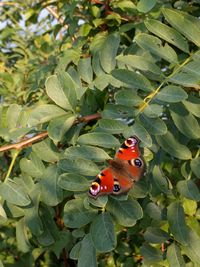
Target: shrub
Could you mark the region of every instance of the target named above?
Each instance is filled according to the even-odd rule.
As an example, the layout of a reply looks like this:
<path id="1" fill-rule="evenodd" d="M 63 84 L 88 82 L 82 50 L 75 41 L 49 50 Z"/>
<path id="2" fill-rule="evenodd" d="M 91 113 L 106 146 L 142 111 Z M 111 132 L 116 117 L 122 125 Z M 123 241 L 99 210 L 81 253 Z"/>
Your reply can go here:
<path id="1" fill-rule="evenodd" d="M 81 267 L 108 266 L 198 266 L 200 261 L 199 188 L 200 168 L 199 147 L 200 129 L 199 120 L 200 114 L 199 85 L 200 63 L 199 55 L 200 37 L 199 6 L 198 1 L 163 1 L 147 0 L 133 1 L 129 0 L 111 1 L 71 1 L 51 2 L 2 2 L 1 16 L 5 25 L 1 30 L 0 40 L 1 48 L 1 68 L 0 143 L 1 182 L 0 186 L 1 204 L 1 266 L 76 266 Z M 117 196 L 109 195 L 100 196 L 96 199 L 90 198 L 87 193 L 92 180 L 106 165 L 106 160 L 112 158 L 124 139 L 135 134 L 140 139 L 147 168 L 146 173 L 127 194 Z"/>

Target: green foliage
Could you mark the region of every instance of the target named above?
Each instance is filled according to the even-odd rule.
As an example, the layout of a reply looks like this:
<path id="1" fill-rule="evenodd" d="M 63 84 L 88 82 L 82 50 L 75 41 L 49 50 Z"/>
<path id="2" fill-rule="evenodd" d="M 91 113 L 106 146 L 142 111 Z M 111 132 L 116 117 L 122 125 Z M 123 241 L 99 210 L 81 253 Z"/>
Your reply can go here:
<path id="1" fill-rule="evenodd" d="M 72 0 L 40 3 L 36 1 L 2 2 L 0 14 L 5 24 L 0 29 L 0 145 L 0 172 L 1 176 L 0 191 L 0 223 L 0 266 L 76 266 L 80 267 L 179 266 L 199 266 L 200 259 L 199 190 L 200 168 L 200 102 L 199 98 L 200 56 L 200 23 L 198 18 L 200 9 L 198 1 L 169 1 L 141 0 L 79 1 Z M 122 142 L 131 135 L 136 135 L 141 141 L 141 148 L 147 167 L 145 175 L 134 186 L 128 194 L 116 196 L 101 196 L 96 199 L 90 198 L 87 192 L 92 180 L 106 165 L 106 160 L 112 158 Z"/>

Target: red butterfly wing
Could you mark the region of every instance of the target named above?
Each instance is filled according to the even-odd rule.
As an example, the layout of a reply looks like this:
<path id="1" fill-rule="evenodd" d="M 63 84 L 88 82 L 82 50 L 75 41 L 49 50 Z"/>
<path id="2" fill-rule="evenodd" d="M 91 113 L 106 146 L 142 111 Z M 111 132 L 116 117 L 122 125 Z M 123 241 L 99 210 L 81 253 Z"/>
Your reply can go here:
<path id="1" fill-rule="evenodd" d="M 110 160 L 108 164 L 111 166 L 103 170 L 96 178 L 92 183 L 89 190 L 89 195 L 95 198 L 100 195 L 109 194 L 118 194 L 126 192 L 130 190 L 133 185 L 134 181 L 138 181 L 143 174 L 145 165 L 140 153 L 139 146 L 138 148 L 139 141 L 137 137 L 134 136 L 127 139 L 122 145 L 116 154 L 114 160 Z"/>
<path id="2" fill-rule="evenodd" d="M 119 149 L 114 157 L 122 160 L 130 160 L 138 158 L 140 155 L 139 146 L 138 148 L 139 141 L 137 137 L 133 136 L 124 141 L 124 142 Z"/>
<path id="3" fill-rule="evenodd" d="M 107 167 L 109 168 L 104 169 L 100 174 L 98 174 L 96 178 L 92 183 L 89 190 L 89 195 L 93 197 L 96 197 L 103 194 L 108 194 L 113 192 L 114 182 L 114 177 L 112 173 L 111 168 Z"/>
<path id="4" fill-rule="evenodd" d="M 113 172 L 121 187 L 120 193 L 121 192 L 125 192 L 129 190 L 132 186 L 134 182 L 139 180 L 143 174 L 144 173 L 145 165 L 144 161 L 141 155 L 139 148 L 139 142 L 140 142 L 138 138 L 134 136 L 133 136 L 125 140 L 125 141 L 122 145 L 118 151 L 115 156 L 114 163 L 115 164 L 111 163 L 111 166 L 113 166 Z"/>

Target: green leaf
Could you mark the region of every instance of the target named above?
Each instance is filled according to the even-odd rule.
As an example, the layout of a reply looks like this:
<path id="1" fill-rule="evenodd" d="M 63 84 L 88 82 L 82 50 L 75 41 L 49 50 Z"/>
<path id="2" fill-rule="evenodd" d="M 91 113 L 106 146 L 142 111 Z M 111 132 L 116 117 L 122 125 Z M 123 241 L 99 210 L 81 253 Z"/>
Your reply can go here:
<path id="1" fill-rule="evenodd" d="M 142 177 L 138 182 L 134 184 L 134 185 L 129 192 L 129 195 L 134 198 L 144 198 L 149 192 L 149 182 L 146 177 Z"/>
<path id="2" fill-rule="evenodd" d="M 186 100 L 182 102 L 184 105 L 188 110 L 189 111 L 194 115 L 197 117 L 200 117 L 200 107 L 199 109 L 200 103 L 200 99 L 193 96 L 190 96 L 186 102 Z"/>
<path id="3" fill-rule="evenodd" d="M 186 160 L 191 159 L 191 152 L 188 147 L 179 143 L 169 131 L 164 135 L 155 137 L 158 143 L 162 148 L 162 149 L 168 153 L 172 156 L 181 159 Z"/>
<path id="4" fill-rule="evenodd" d="M 91 58 L 89 57 L 87 58 L 82 58 L 79 60 L 78 67 L 78 71 L 79 75 L 82 79 L 84 81 L 89 84 L 92 82 L 93 78 L 93 72 L 91 64 Z"/>
<path id="5" fill-rule="evenodd" d="M 149 31 L 156 35 L 162 39 L 163 39 L 177 47 L 183 51 L 187 53 L 189 53 L 189 47 L 187 42 L 185 39 L 179 32 L 163 23 L 160 22 L 160 21 L 152 19 L 147 19 L 149 20 L 145 21 L 145 25 Z"/>
<path id="6" fill-rule="evenodd" d="M 76 267 L 89 267 L 87 266 L 93 267 L 97 267 L 97 264 L 96 251 L 94 247 L 91 239 L 91 235 L 87 233 L 81 242 L 81 246 L 79 251 L 78 262 L 78 266 Z"/>
<path id="7" fill-rule="evenodd" d="M 170 239 L 170 235 L 166 232 L 161 229 L 154 227 L 150 227 L 152 226 L 148 227 L 144 234 L 144 237 L 147 242 L 155 244 L 159 243 L 163 243 L 169 239 Z"/>
<path id="8" fill-rule="evenodd" d="M 35 152 L 38 157 L 44 161 L 49 162 L 57 162 L 59 159 L 59 154 L 56 147 L 50 140 L 51 139 L 48 139 L 37 143 L 32 146 L 33 151 Z"/>
<path id="9" fill-rule="evenodd" d="M 92 26 L 90 24 L 86 23 L 82 25 L 81 26 L 79 32 L 80 36 L 87 36 L 91 30 L 92 28 Z"/>
<path id="10" fill-rule="evenodd" d="M 165 46 L 162 46 L 162 43 L 160 39 L 154 36 L 145 33 L 141 33 L 136 35 L 135 40 L 138 45 L 144 49 L 161 58 L 162 58 L 171 63 L 177 63 L 178 61 L 177 55 L 175 51 L 166 43 Z"/>
<path id="11" fill-rule="evenodd" d="M 25 135 L 31 131 L 33 129 L 26 127 L 28 128 L 20 128 L 10 129 L 9 132 L 6 128 L 6 136 L 7 134 L 9 139 L 15 141 L 13 142 L 17 142 L 20 139 L 24 137 L 24 135 Z M 4 138 L 7 139 L 7 137 Z"/>
<path id="12" fill-rule="evenodd" d="M 97 52 L 95 53 L 94 54 L 92 60 L 92 67 L 94 72 L 97 77 L 99 76 L 103 76 L 105 73 L 100 64 L 100 62 L 99 53 Z"/>
<path id="13" fill-rule="evenodd" d="M 95 199 L 95 198 L 88 197 L 88 199 L 89 203 L 96 207 L 100 207 L 104 208 L 106 205 L 108 201 L 108 195 L 103 195 L 99 196 L 99 197 Z"/>
<path id="14" fill-rule="evenodd" d="M 70 106 L 72 111 L 75 109 L 77 102 L 76 87 L 75 83 L 72 79 L 70 75 L 66 72 L 62 70 L 58 70 L 57 76 L 62 89 L 63 90 L 69 104 L 68 108 L 70 109 Z"/>
<path id="15" fill-rule="evenodd" d="M 111 82 L 111 78 L 113 78 L 113 77 L 109 75 L 104 73 L 104 74 L 101 75 L 96 77 L 92 84 L 90 84 L 91 89 L 94 86 L 101 91 L 103 91 Z"/>
<path id="16" fill-rule="evenodd" d="M 55 254 L 58 259 L 59 257 L 62 252 L 64 248 L 67 249 L 71 248 L 71 245 L 73 241 L 73 238 L 71 232 L 68 230 L 64 229 L 64 230 L 59 232 L 58 235 L 56 242 L 49 247 L 49 250 L 53 251 Z"/>
<path id="17" fill-rule="evenodd" d="M 200 138 L 200 127 L 197 120 L 195 118 L 188 110 L 186 110 L 182 103 L 176 103 L 178 104 L 170 105 L 170 112 L 174 123 L 181 133 L 182 133 L 186 136 L 192 139 L 196 139 Z"/>
<path id="18" fill-rule="evenodd" d="M 49 121 L 52 119 L 63 115 L 67 112 L 60 108 L 55 105 L 51 104 L 42 104 L 44 105 L 40 105 L 34 108 L 30 115 L 28 122 L 29 125 L 32 126 L 36 126 L 36 125 L 44 123 Z"/>
<path id="19" fill-rule="evenodd" d="M 153 202 L 149 202 L 146 206 L 145 209 L 145 213 L 148 214 L 149 217 L 155 220 L 159 220 L 158 221 L 162 220 L 161 208 L 154 203 Z"/>
<path id="20" fill-rule="evenodd" d="M 172 76 L 169 80 L 170 82 L 181 85 L 185 87 L 191 87 L 199 89 L 199 75 L 195 74 L 188 73 L 183 71 L 180 72 Z"/>
<path id="21" fill-rule="evenodd" d="M 13 204 L 20 206 L 26 206 L 30 204 L 31 202 L 30 198 L 29 197 L 25 191 L 23 185 L 20 184 L 15 181 L 9 179 L 5 182 L 0 184 L 0 194 L 4 200 L 5 200 Z"/>
<path id="22" fill-rule="evenodd" d="M 158 166 L 156 166 L 153 168 L 152 177 L 152 193 L 156 195 L 160 195 L 161 193 L 162 192 L 166 194 L 169 192 L 168 186 L 169 188 L 168 181 L 166 179 Z"/>
<path id="23" fill-rule="evenodd" d="M 108 212 L 104 212 L 104 213 L 99 214 L 93 221 L 90 228 L 90 232 L 94 246 L 99 252 L 108 252 L 114 249 L 116 245 L 116 237 L 115 235 L 113 222 L 111 216 Z"/>
<path id="24" fill-rule="evenodd" d="M 73 247 L 71 250 L 69 255 L 70 259 L 78 260 L 80 250 L 81 246 L 81 241 L 79 242 L 77 242 Z"/>
<path id="25" fill-rule="evenodd" d="M 134 92 L 130 90 L 121 90 L 117 92 L 116 92 L 114 96 L 115 100 L 117 103 L 118 104 L 130 107 L 137 106 L 139 106 L 140 103 L 142 103 L 142 99 Z"/>
<path id="26" fill-rule="evenodd" d="M 102 67 L 106 73 L 110 73 L 115 67 L 116 63 L 116 59 L 115 59 L 119 45 L 120 41 L 120 37 L 118 33 L 116 32 L 107 36 L 100 51 L 99 50 L 100 62 Z"/>
<path id="27" fill-rule="evenodd" d="M 140 0 L 137 5 L 137 9 L 139 12 L 146 13 L 150 11 L 156 4 L 157 0 Z"/>
<path id="28" fill-rule="evenodd" d="M 83 176 L 72 173 L 63 173 L 65 174 L 61 174 L 58 179 L 58 185 L 62 188 L 69 191 L 84 191 L 88 190 L 91 182 L 89 181 Z"/>
<path id="29" fill-rule="evenodd" d="M 197 177 L 198 178 L 200 178 L 200 157 L 192 159 L 190 164 L 192 171 Z"/>
<path id="30" fill-rule="evenodd" d="M 29 193 L 31 200 L 31 205 L 30 205 L 24 209 L 25 217 L 24 215 L 25 222 L 27 226 L 30 230 L 35 236 L 39 236 L 44 232 L 43 225 L 41 219 L 39 215 L 39 208 L 41 192 L 41 189 L 38 182 L 34 187 L 34 189 Z"/>
<path id="31" fill-rule="evenodd" d="M 24 223 L 24 218 L 20 220 L 19 220 L 16 225 L 16 235 L 17 245 L 18 251 L 20 251 L 24 253 L 26 253 L 30 250 L 31 246 L 29 242 L 27 234 L 27 230 Z"/>
<path id="32" fill-rule="evenodd" d="M 79 137 L 77 142 L 84 145 L 86 144 L 90 145 L 99 146 L 107 148 L 114 148 L 120 146 L 120 144 L 118 140 L 113 136 L 109 134 L 105 133 L 86 133 L 88 134 L 84 134 Z"/>
<path id="33" fill-rule="evenodd" d="M 144 110 L 143 114 L 150 118 L 157 118 L 161 116 L 163 112 L 163 106 L 158 104 L 149 104 Z"/>
<path id="34" fill-rule="evenodd" d="M 122 1 L 121 1 L 117 3 L 118 7 L 124 11 L 131 9 L 134 9 L 132 10 L 136 9 L 136 7 L 134 3 L 132 1 L 128 0 L 124 0 Z"/>
<path id="35" fill-rule="evenodd" d="M 132 55 L 120 55 L 116 57 L 117 61 L 121 63 L 121 62 L 133 68 L 138 69 L 144 71 L 151 72 L 155 74 L 161 75 L 161 71 L 159 67 L 152 61 L 144 56 Z"/>
<path id="36" fill-rule="evenodd" d="M 75 159 L 63 159 L 58 162 L 58 167 L 67 172 L 91 176 L 97 175 L 99 172 L 99 170 L 96 164 L 93 162 L 89 160 L 81 158 L 77 158 Z"/>
<path id="37" fill-rule="evenodd" d="M 29 157 L 29 159 L 27 158 L 22 158 L 20 161 L 20 167 L 22 171 L 33 177 L 41 177 L 44 171 L 45 171 L 45 167 L 43 163 L 39 157 L 33 152 L 32 152 Z"/>
<path id="38" fill-rule="evenodd" d="M 107 207 L 107 209 L 115 218 L 120 225 L 128 227 L 134 226 L 138 220 L 142 218 L 143 214 L 142 208 L 136 200 L 133 200 L 119 201 L 113 198 L 110 198 L 106 207 Z"/>
<path id="39" fill-rule="evenodd" d="M 160 90 L 155 97 L 155 99 L 161 100 L 161 101 L 174 103 L 179 102 L 186 99 L 188 96 L 186 92 L 180 87 L 178 86 L 169 85 L 165 87 Z"/>
<path id="40" fill-rule="evenodd" d="M 63 108 L 67 110 L 71 110 L 73 111 L 76 105 L 76 100 L 77 102 L 76 95 L 75 86 L 74 82 L 68 73 L 60 70 L 57 75 L 53 75 L 49 77 L 47 79 L 45 84 L 47 93 L 50 98 L 58 105 Z"/>
<path id="41" fill-rule="evenodd" d="M 127 125 L 123 121 L 111 119 L 102 119 L 97 123 L 99 123 L 99 127 L 105 132 L 112 134 L 118 134 L 122 133 L 125 129 Z"/>
<path id="42" fill-rule="evenodd" d="M 70 114 L 66 114 L 66 115 L 61 116 L 54 119 L 50 121 L 50 122 L 47 129 L 48 130 L 48 134 L 51 139 L 55 142 L 60 142 L 66 132 L 70 129 L 74 122 L 76 118 L 74 115 Z"/>
<path id="43" fill-rule="evenodd" d="M 70 200 L 65 204 L 64 211 L 64 215 L 63 220 L 64 218 L 64 223 L 67 227 L 74 228 L 79 228 L 91 222 L 97 215 L 98 211 L 91 208 L 86 209 L 84 206 L 83 201 L 82 199 L 72 199 L 74 200 Z"/>
<path id="44" fill-rule="evenodd" d="M 130 70 L 122 69 L 116 69 L 112 71 L 112 73 L 113 77 L 119 80 L 124 83 L 124 87 L 128 87 L 134 90 L 140 89 L 146 92 L 152 91 L 153 89 L 153 88 L 149 80 L 143 75 Z"/>
<path id="45" fill-rule="evenodd" d="M 168 22 L 176 29 L 181 33 L 188 39 L 198 46 L 200 46 L 200 35 L 199 22 L 198 18 L 196 18 L 184 12 L 181 12 L 174 9 L 163 8 L 162 11 L 163 14 Z"/>
<path id="46" fill-rule="evenodd" d="M 81 145 L 83 146 L 73 146 L 69 147 L 65 150 L 64 155 L 67 158 L 74 159 L 78 158 L 82 158 L 92 160 L 96 162 L 99 162 L 104 161 L 108 159 L 110 159 L 110 157 L 104 150 L 97 147 L 94 147 L 86 145 Z"/>
<path id="47" fill-rule="evenodd" d="M 81 50 L 75 49 L 66 49 L 62 52 L 64 53 L 58 58 L 58 62 L 57 69 L 64 70 L 68 67 L 68 65 L 72 62 L 76 64 L 80 57 L 81 52 L 79 51 Z"/>
<path id="48" fill-rule="evenodd" d="M 124 133 L 125 138 L 127 138 L 133 135 L 135 135 L 143 142 L 145 146 L 150 147 L 152 146 L 152 141 L 151 137 L 145 128 L 137 121 L 135 121 L 134 125 L 130 127 L 127 128 Z"/>
<path id="49" fill-rule="evenodd" d="M 199 246 L 200 248 L 200 238 L 198 234 L 194 231 L 187 227 L 188 228 L 187 239 L 187 244 L 183 246 L 182 247 L 183 250 L 190 259 L 198 265 L 200 261 Z"/>
<path id="50" fill-rule="evenodd" d="M 18 123 L 20 114 L 22 110 L 22 107 L 16 104 L 13 104 L 9 106 L 7 112 L 6 117 L 7 127 L 11 129 L 14 128 L 18 127 Z"/>
<path id="51" fill-rule="evenodd" d="M 184 198 L 183 201 L 182 201 L 185 214 L 185 215 L 194 216 L 195 216 L 197 209 L 197 203 L 199 203 L 195 201 L 187 198 Z M 193 218 L 191 216 L 191 218 L 189 220 Z M 187 223 L 189 224 L 188 221 Z"/>
<path id="52" fill-rule="evenodd" d="M 192 180 L 187 180 L 189 181 L 179 181 L 177 184 L 177 189 L 182 196 L 187 198 L 190 199 L 197 201 L 200 201 L 200 193 L 197 186 L 196 185 Z"/>
<path id="53" fill-rule="evenodd" d="M 161 259 L 163 259 L 161 250 L 155 248 L 147 244 L 143 244 L 140 249 L 141 253 L 144 258 L 144 260 L 150 263 L 153 263 L 158 262 L 163 260 Z"/>
<path id="54" fill-rule="evenodd" d="M 0 205 L 0 224 L 4 224 L 7 220 L 7 216 L 5 211 L 1 203 Z"/>
<path id="55" fill-rule="evenodd" d="M 183 66 L 182 71 L 183 69 L 183 72 L 191 74 L 198 75 L 196 76 L 200 75 L 200 69 L 199 64 L 200 66 L 200 61 L 199 59 L 197 60 L 193 60 L 188 63 L 187 64 Z"/>
<path id="56" fill-rule="evenodd" d="M 57 238 L 59 233 L 58 229 L 54 220 L 54 211 L 51 207 L 45 206 L 44 205 L 40 207 L 40 217 L 42 221 L 43 227 L 43 232 L 39 237 L 38 235 L 37 239 L 40 245 L 45 246 L 49 246 L 54 244 Z"/>
<path id="57" fill-rule="evenodd" d="M 175 244 L 174 243 L 170 245 L 167 249 L 167 259 L 171 267 L 172 266 L 181 267 L 185 267 L 185 263 L 182 254 L 181 256 L 181 251 L 179 247 Z"/>
<path id="58" fill-rule="evenodd" d="M 179 202 L 172 202 L 168 207 L 167 216 L 170 228 L 171 231 L 177 241 L 184 245 L 184 244 L 186 245 L 188 241 L 187 239 L 187 235 L 188 231 L 187 230 L 187 226 L 185 222 L 185 219 L 183 207 L 181 206 Z"/>
<path id="59" fill-rule="evenodd" d="M 84 94 L 87 89 L 87 87 L 83 87 L 84 85 L 82 86 L 81 80 L 77 71 L 73 66 L 70 66 L 68 69 L 68 73 L 71 77 L 73 80 L 75 84 L 75 87 L 77 98 L 79 101 Z"/>
<path id="60" fill-rule="evenodd" d="M 54 165 L 50 165 L 45 171 L 40 182 L 41 190 L 41 198 L 42 202 L 49 206 L 55 206 L 62 201 L 63 197 L 62 191 L 60 187 L 58 185 L 58 175 L 59 177 L 58 168 Z"/>
<path id="61" fill-rule="evenodd" d="M 125 106 L 121 105 L 119 105 L 112 103 L 107 103 L 105 107 L 102 113 L 101 112 L 102 118 L 106 118 L 115 119 L 123 118 L 127 119 L 127 117 L 132 116 L 134 112 L 132 107 Z"/>
<path id="62" fill-rule="evenodd" d="M 140 117 L 140 121 L 142 125 L 146 129 L 147 129 L 150 134 L 157 135 L 162 135 L 166 134 L 167 130 L 166 123 L 165 125 L 164 121 L 159 118 L 150 118 L 144 115 L 141 115 Z"/>

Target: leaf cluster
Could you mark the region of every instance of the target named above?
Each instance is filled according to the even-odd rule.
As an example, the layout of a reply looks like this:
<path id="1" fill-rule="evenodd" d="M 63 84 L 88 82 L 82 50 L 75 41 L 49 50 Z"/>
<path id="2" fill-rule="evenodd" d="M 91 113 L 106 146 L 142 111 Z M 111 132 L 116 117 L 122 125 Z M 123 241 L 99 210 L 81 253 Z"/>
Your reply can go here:
<path id="1" fill-rule="evenodd" d="M 24 261 L 29 262 L 29 266 L 42 266 L 53 262 L 59 266 L 67 266 L 66 262 L 77 267 L 114 266 L 198 266 L 200 261 L 199 208 L 200 194 L 199 190 L 200 168 L 199 146 L 200 132 L 200 105 L 199 94 L 200 52 L 199 4 L 194 1 L 162 1 L 148 0 L 74 1 L 64 1 L 36 3 L 4 3 L 1 12 L 7 27 L 1 29 L 0 42 L 1 65 L 0 82 L 1 103 L 0 108 L 0 143 L 6 147 L 8 143 L 15 143 L 45 133 L 47 138 L 20 149 L 0 153 L 0 172 L 1 176 L 0 191 L 0 212 L 2 229 L 6 228 L 5 234 L 7 239 L 16 230 L 16 243 L 10 258 L 4 253 L 0 258 L 5 265 L 24 266 Z M 127 195 L 115 196 L 101 196 L 96 199 L 89 198 L 87 192 L 92 180 L 106 165 L 106 160 L 111 159 L 123 140 L 134 134 L 140 139 L 148 171 Z M 1 250 L 8 246 L 10 242 L 2 242 Z M 0 231 L 0 237 L 3 241 L 3 231 Z"/>

